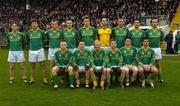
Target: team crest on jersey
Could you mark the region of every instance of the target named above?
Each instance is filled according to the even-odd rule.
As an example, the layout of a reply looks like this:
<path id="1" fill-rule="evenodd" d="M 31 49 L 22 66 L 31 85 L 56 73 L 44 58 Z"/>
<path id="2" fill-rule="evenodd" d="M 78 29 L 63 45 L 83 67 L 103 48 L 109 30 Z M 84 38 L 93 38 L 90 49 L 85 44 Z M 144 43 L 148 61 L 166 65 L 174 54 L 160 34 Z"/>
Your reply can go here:
<path id="1" fill-rule="evenodd" d="M 103 57 L 101 53 L 99 56 L 99 58 L 102 58 Z"/>
<path id="2" fill-rule="evenodd" d="M 50 37 L 51 36 L 54 34 L 50 33 Z"/>
<path id="3" fill-rule="evenodd" d="M 156 32 L 158 33 L 156 34 L 160 36 L 162 34 L 160 32 Z"/>
<path id="4" fill-rule="evenodd" d="M 118 53 L 117 55 L 116 53 L 115 57 L 119 57 Z"/>
<path id="5" fill-rule="evenodd" d="M 84 56 L 87 56 L 89 54 L 85 53 L 84 52 Z"/>
<path id="6" fill-rule="evenodd" d="M 112 54 L 110 54 L 110 57 L 112 57 Z"/>
<path id="7" fill-rule="evenodd" d="M 130 51 L 133 55 L 134 51 L 133 50 Z"/>
<path id="8" fill-rule="evenodd" d="M 93 32 L 91 29 L 90 33 L 92 34 Z"/>
<path id="9" fill-rule="evenodd" d="M 148 52 L 147 55 L 151 55 L 151 52 Z"/>
<path id="10" fill-rule="evenodd" d="M 40 32 L 39 34 L 38 32 L 37 36 L 41 36 Z"/>

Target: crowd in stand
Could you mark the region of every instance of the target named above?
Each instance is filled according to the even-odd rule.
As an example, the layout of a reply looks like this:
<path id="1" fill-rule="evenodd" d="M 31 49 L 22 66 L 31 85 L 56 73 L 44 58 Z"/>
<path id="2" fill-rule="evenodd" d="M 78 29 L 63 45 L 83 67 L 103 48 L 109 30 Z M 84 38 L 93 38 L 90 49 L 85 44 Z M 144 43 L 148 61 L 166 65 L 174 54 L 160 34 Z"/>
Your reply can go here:
<path id="1" fill-rule="evenodd" d="M 30 19 L 35 18 L 39 20 L 39 24 L 42 29 L 46 30 L 49 28 L 49 24 L 50 20 L 54 18 L 58 19 L 61 23 L 62 27 L 63 27 L 64 23 L 67 18 L 70 18 L 74 20 L 74 24 L 76 28 L 78 28 L 82 25 L 81 20 L 84 16 L 89 15 L 87 16 L 91 17 L 91 22 L 92 26 L 97 27 L 100 25 L 100 21 L 101 17 L 105 17 L 109 19 L 109 25 L 113 26 L 115 25 L 115 21 L 118 17 L 122 17 L 126 20 L 126 24 L 133 22 L 136 18 L 140 20 L 145 17 L 151 15 L 165 15 L 169 17 L 169 20 L 172 20 L 172 18 L 175 13 L 176 9 L 178 5 L 178 0 L 161 0 L 156 4 L 155 0 L 110 0 L 112 1 L 104 0 L 52 0 L 54 1 L 46 0 L 30 0 L 30 11 L 29 9 Z M 20 31 L 24 31 L 28 29 L 26 15 L 27 11 L 26 10 L 26 0 L 0 0 L 0 35 L 5 35 L 8 31 L 9 33 L 10 26 L 9 26 L 11 22 L 15 20 L 19 22 L 20 30 Z M 158 12 L 157 14 L 156 7 L 158 5 Z"/>

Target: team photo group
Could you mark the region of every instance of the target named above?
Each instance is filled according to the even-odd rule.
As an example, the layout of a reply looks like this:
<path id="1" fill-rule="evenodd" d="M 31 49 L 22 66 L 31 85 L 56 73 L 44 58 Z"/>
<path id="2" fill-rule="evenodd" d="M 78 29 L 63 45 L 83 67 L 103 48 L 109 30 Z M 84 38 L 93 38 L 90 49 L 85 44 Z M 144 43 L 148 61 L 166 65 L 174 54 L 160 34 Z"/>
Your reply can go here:
<path id="1" fill-rule="evenodd" d="M 8 59 L 9 65 L 10 84 L 14 86 L 15 80 L 14 76 L 15 72 L 15 64 L 19 63 L 21 68 L 23 82 L 26 84 L 32 84 L 36 82 L 35 74 L 36 64 L 39 63 L 43 73 L 43 77 L 42 79 L 44 84 L 50 84 L 54 89 L 61 88 L 60 83 L 61 82 L 65 82 L 70 88 L 77 88 L 82 87 L 95 89 L 99 88 L 103 90 L 106 89 L 113 88 L 113 86 L 118 86 L 123 89 L 127 87 L 135 85 L 139 85 L 143 88 L 148 87 L 155 88 L 154 82 L 157 81 L 160 83 L 164 82 L 162 78 L 161 71 L 161 43 L 164 39 L 164 34 L 158 26 L 158 18 L 151 19 L 151 29 L 145 30 L 140 29 L 140 20 L 135 20 L 133 24 L 134 28 L 131 30 L 125 27 L 123 18 L 117 18 L 117 26 L 113 28 L 109 27 L 107 18 L 102 18 L 100 27 L 95 28 L 90 25 L 90 17 L 85 17 L 82 21 L 83 25 L 80 29 L 75 29 L 73 24 L 73 20 L 69 19 L 66 20 L 66 27 L 62 29 L 59 24 L 60 24 L 57 20 L 53 20 L 50 22 L 51 28 L 46 31 L 43 30 L 38 27 L 38 21 L 34 20 L 31 21 L 31 28 L 26 32 L 19 32 L 18 23 L 14 22 L 11 25 L 11 31 L 6 36 L 8 41 L 9 49 Z M 45 41 L 48 41 L 48 54 L 47 58 L 51 66 L 47 67 L 47 65 L 44 44 Z M 26 69 L 25 60 L 24 48 L 28 49 L 28 64 L 30 67 L 30 69 Z M 30 70 L 30 78 L 28 78 L 26 72 Z M 49 69 L 51 74 L 49 79 L 48 77 Z M 61 76 L 61 81 L 60 80 L 58 76 Z M 36 73 L 40 72 L 39 69 Z"/>

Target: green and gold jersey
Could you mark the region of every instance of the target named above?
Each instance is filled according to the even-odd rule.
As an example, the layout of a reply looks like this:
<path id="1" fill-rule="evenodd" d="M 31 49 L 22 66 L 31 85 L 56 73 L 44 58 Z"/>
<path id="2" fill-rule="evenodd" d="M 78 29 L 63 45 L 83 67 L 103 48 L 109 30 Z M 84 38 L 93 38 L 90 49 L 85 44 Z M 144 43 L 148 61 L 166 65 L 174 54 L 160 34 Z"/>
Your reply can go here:
<path id="1" fill-rule="evenodd" d="M 12 51 L 22 51 L 23 49 L 23 47 L 25 43 L 24 44 L 25 39 L 25 35 L 24 37 L 23 33 L 19 32 L 15 33 L 11 32 L 6 35 L 9 47 L 9 50 Z"/>
<path id="2" fill-rule="evenodd" d="M 91 52 L 89 50 L 85 49 L 82 51 L 79 49 L 78 49 L 74 52 L 73 61 L 73 65 L 82 66 L 90 65 L 92 61 L 91 54 Z"/>
<path id="3" fill-rule="evenodd" d="M 155 62 L 155 58 L 154 55 L 155 55 L 154 51 L 150 48 L 146 49 L 142 47 L 142 48 L 139 49 L 137 53 L 137 62 L 140 63 L 147 65 L 152 64 L 156 63 Z"/>
<path id="4" fill-rule="evenodd" d="M 92 46 L 94 43 L 95 38 L 96 40 L 96 29 L 95 28 L 90 26 L 91 27 L 85 28 L 87 27 L 82 27 L 79 29 L 79 33 L 80 39 L 84 41 L 86 46 Z"/>
<path id="5" fill-rule="evenodd" d="M 149 39 L 149 44 L 151 45 L 148 45 L 152 48 L 155 48 L 160 47 L 160 42 L 164 40 L 164 35 L 163 31 L 162 31 L 159 29 L 156 30 L 150 29 L 146 31 L 146 37 L 150 38 Z"/>
<path id="6" fill-rule="evenodd" d="M 60 41 L 62 36 L 62 34 L 61 30 L 57 29 L 59 30 L 55 30 L 51 29 L 49 30 L 48 30 L 46 34 L 49 41 L 49 48 L 59 48 Z"/>
<path id="7" fill-rule="evenodd" d="M 120 48 L 124 46 L 124 43 L 125 39 L 128 35 L 129 31 L 126 27 L 120 28 L 121 27 L 117 27 L 113 28 L 113 34 L 115 41 L 116 39 L 117 44 L 117 48 Z"/>
<path id="8" fill-rule="evenodd" d="M 69 50 L 64 51 L 60 50 L 58 50 L 57 52 L 56 50 L 55 57 L 55 62 L 56 66 L 61 67 L 66 67 L 71 66 L 73 55 Z"/>
<path id="9" fill-rule="evenodd" d="M 70 29 L 65 29 L 62 31 L 62 35 L 63 39 L 67 42 L 67 47 L 68 49 L 72 49 L 77 47 L 78 39 L 78 34 L 77 30 L 73 29 L 69 30 Z"/>
<path id="10" fill-rule="evenodd" d="M 121 67 L 122 65 L 122 55 L 120 50 L 119 52 L 119 49 L 114 50 L 114 52 L 111 48 L 110 50 L 108 50 L 106 55 L 107 57 L 108 62 L 107 63 L 107 67 L 116 66 L 117 67 Z"/>
<path id="11" fill-rule="evenodd" d="M 123 65 L 137 65 L 136 56 L 136 52 L 137 54 L 136 48 L 132 47 L 132 46 L 128 48 L 128 47 L 125 46 L 120 49 L 120 50 L 122 54 L 123 60 Z"/>
<path id="12" fill-rule="evenodd" d="M 101 51 L 98 51 L 94 49 L 91 51 L 92 59 L 92 66 L 101 66 L 105 67 L 107 62 L 106 56 L 106 52 L 102 49 L 99 50 Z"/>
<path id="13" fill-rule="evenodd" d="M 44 45 L 45 33 L 44 31 L 38 28 L 38 29 L 35 30 L 35 31 L 31 29 L 32 30 L 30 30 L 26 33 L 26 37 L 29 43 L 29 49 L 32 50 L 38 50 L 42 48 L 43 48 Z"/>
<path id="14" fill-rule="evenodd" d="M 129 37 L 131 37 L 132 45 L 133 47 L 140 48 L 141 46 L 143 36 L 144 38 L 145 36 L 145 31 L 143 30 L 136 30 L 134 29 L 129 32 Z"/>

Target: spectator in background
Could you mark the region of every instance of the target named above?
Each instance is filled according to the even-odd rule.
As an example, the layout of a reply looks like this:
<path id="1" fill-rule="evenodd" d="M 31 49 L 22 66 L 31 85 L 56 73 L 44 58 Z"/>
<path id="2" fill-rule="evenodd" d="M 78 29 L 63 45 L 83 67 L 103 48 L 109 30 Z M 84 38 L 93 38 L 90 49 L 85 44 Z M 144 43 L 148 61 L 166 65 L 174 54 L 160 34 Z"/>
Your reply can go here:
<path id="1" fill-rule="evenodd" d="M 178 31 L 176 36 L 175 37 L 175 43 L 174 47 L 176 54 L 178 51 L 178 46 L 180 43 L 180 31 Z"/>
<path id="2" fill-rule="evenodd" d="M 174 51 L 173 50 L 172 46 L 173 38 L 173 34 L 172 33 L 174 32 L 170 31 L 170 33 L 165 36 L 165 40 L 167 44 L 166 50 L 166 54 L 173 54 Z"/>

